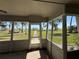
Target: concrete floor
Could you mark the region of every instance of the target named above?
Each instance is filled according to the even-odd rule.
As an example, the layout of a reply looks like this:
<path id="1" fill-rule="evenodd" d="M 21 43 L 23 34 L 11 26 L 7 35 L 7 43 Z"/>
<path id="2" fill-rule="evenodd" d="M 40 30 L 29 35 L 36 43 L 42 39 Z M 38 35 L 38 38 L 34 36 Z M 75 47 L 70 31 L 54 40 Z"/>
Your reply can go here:
<path id="1" fill-rule="evenodd" d="M 4 54 L 0 54 L 0 59 L 49 59 L 49 58 L 45 51 L 41 50 L 36 50 L 38 51 L 33 51 L 28 53 L 24 52 L 20 52 L 12 53 Z"/>

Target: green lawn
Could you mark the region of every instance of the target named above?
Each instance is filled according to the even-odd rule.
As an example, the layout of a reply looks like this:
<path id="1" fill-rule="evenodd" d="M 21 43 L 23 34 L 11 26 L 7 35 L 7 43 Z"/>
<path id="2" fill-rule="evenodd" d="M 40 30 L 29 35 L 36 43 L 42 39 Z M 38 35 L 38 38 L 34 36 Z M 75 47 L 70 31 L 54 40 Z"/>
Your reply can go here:
<path id="1" fill-rule="evenodd" d="M 8 33 L 8 31 L 0 31 L 0 41 L 9 40 L 11 35 L 11 34 Z"/>
<path id="2" fill-rule="evenodd" d="M 35 31 L 31 30 L 31 38 L 34 37 L 34 32 Z"/>
<path id="3" fill-rule="evenodd" d="M 55 30 L 57 31 L 53 31 L 53 35 L 52 38 L 53 36 L 52 42 L 54 42 L 58 44 L 62 44 L 62 31 L 60 30 Z M 71 33 L 67 33 L 67 39 L 68 45 L 76 44 L 75 43 L 76 39 L 78 39 L 77 36 L 78 38 L 78 34 Z M 28 38 L 28 31 L 27 34 L 23 33 L 19 32 L 21 33 L 14 33 L 13 38 L 13 40 L 27 40 Z M 0 31 L 0 41 L 10 40 L 11 34 L 7 31 Z M 46 37 L 46 31 L 42 31 L 42 39 L 45 39 Z M 48 31 L 48 40 L 52 41 L 51 40 L 51 31 Z M 31 35 L 33 38 L 34 32 L 34 31 L 31 31 Z M 40 35 L 40 31 L 38 31 L 38 37 Z"/>
<path id="4" fill-rule="evenodd" d="M 28 39 L 28 32 L 27 34 L 23 33 L 16 33 L 18 34 L 14 34 L 13 39 L 14 40 L 24 40 Z"/>
<path id="5" fill-rule="evenodd" d="M 46 39 L 46 31 L 42 30 L 42 39 Z M 40 31 L 37 31 L 38 35 L 39 38 L 40 36 Z"/>
<path id="6" fill-rule="evenodd" d="M 8 32 L 10 31 L 0 31 L 0 41 L 4 41 L 12 39 L 11 38 L 11 33 Z M 28 39 L 28 32 L 27 34 L 23 33 L 14 33 L 13 36 L 13 40 L 24 40 Z"/>
<path id="7" fill-rule="evenodd" d="M 46 39 L 46 31 L 42 30 L 42 39 Z"/>
<path id="8" fill-rule="evenodd" d="M 62 44 L 62 30 L 54 30 L 53 33 L 53 37 L 52 35 L 53 39 L 52 37 L 52 42 L 54 42 L 58 44 Z"/>
<path id="9" fill-rule="evenodd" d="M 53 31 L 53 35 L 52 38 L 53 36 L 52 41 L 53 42 L 57 44 L 62 44 L 62 31 L 60 30 L 55 30 L 57 31 Z M 68 45 L 72 45 L 75 44 L 75 41 L 78 36 L 78 34 L 71 33 L 67 33 L 67 43 Z M 49 30 L 48 35 L 48 40 L 51 41 L 51 32 Z"/>

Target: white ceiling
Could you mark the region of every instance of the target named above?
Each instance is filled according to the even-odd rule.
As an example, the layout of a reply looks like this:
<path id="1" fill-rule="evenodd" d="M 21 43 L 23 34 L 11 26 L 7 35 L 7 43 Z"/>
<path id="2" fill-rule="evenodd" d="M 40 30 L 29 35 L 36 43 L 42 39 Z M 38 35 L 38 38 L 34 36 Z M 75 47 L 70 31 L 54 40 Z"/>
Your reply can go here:
<path id="1" fill-rule="evenodd" d="M 24 16 L 31 15 L 40 15 L 45 17 L 49 17 L 60 14 L 64 12 L 64 5 L 54 4 L 41 2 L 30 0 L 0 0 L 0 10 L 8 11 L 7 12 L 7 14 L 12 15 L 26 15 Z M 65 3 L 72 1 L 79 1 L 79 0 L 48 0 L 46 1 L 50 1 L 54 2 L 52 1 L 57 2 L 67 2 Z"/>

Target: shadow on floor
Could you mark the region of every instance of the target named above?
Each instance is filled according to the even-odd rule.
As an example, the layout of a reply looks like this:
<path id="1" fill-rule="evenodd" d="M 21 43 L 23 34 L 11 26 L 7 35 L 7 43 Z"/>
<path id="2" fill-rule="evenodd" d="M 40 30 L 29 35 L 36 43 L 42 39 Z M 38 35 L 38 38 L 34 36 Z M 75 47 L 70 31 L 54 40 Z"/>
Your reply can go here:
<path id="1" fill-rule="evenodd" d="M 0 59 L 49 59 L 49 57 L 46 52 L 47 51 L 41 50 L 35 50 L 37 51 L 33 51 L 26 53 L 28 52 L 23 51 L 25 52 L 17 52 L 4 54 L 0 54 Z"/>
<path id="2" fill-rule="evenodd" d="M 25 52 L 16 52 L 14 53 L 10 53 L 4 54 L 0 54 L 0 59 L 26 59 L 27 55 L 27 53 Z"/>
<path id="3" fill-rule="evenodd" d="M 44 50 L 40 50 L 40 54 L 41 58 L 38 59 L 49 59 L 49 57 L 46 51 Z"/>

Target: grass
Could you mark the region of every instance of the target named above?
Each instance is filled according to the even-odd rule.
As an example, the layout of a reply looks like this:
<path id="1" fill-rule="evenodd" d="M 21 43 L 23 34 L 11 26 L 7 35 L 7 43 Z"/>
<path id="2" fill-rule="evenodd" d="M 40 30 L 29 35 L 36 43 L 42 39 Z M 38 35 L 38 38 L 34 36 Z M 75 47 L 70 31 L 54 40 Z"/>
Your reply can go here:
<path id="1" fill-rule="evenodd" d="M 13 33 L 13 40 L 27 40 L 28 38 L 29 33 L 27 31 L 27 34 L 19 32 L 20 33 Z M 4 41 L 9 40 L 11 39 L 11 35 L 8 30 L 4 31 L 0 31 L 0 41 Z M 31 29 L 31 37 L 33 37 L 34 33 L 33 29 L 32 31 Z M 38 34 L 40 34 L 39 32 Z"/>
<path id="2" fill-rule="evenodd" d="M 46 39 L 46 31 L 44 30 L 42 30 L 42 39 Z M 38 35 L 39 38 L 40 36 L 40 31 L 37 31 Z"/>
<path id="3" fill-rule="evenodd" d="M 53 37 L 52 42 L 54 42 L 58 44 L 61 44 L 62 43 L 62 39 L 55 37 Z"/>
<path id="4" fill-rule="evenodd" d="M 52 41 L 53 42 L 57 44 L 60 44 L 61 45 L 63 40 L 62 39 L 62 31 L 60 30 L 55 30 L 57 31 L 53 31 L 53 35 L 52 38 L 53 36 Z M 75 43 L 75 38 L 79 35 L 77 34 L 71 33 L 67 33 L 67 45 L 74 45 Z M 48 31 L 48 40 L 51 41 L 51 33 L 52 32 Z"/>
<path id="5" fill-rule="evenodd" d="M 46 31 L 43 30 L 42 33 L 42 39 L 46 39 Z"/>
<path id="6" fill-rule="evenodd" d="M 49 29 L 48 33 L 47 37 L 48 35 L 48 40 L 51 41 L 51 31 Z"/>
<path id="7" fill-rule="evenodd" d="M 62 31 L 60 30 L 55 30 L 57 31 L 53 31 L 53 35 L 52 38 L 53 36 L 52 42 L 54 42 L 58 44 L 62 44 Z M 27 40 L 28 38 L 28 31 L 27 34 L 23 33 L 14 33 L 13 38 L 13 40 Z M 75 44 L 75 38 L 79 35 L 72 33 L 67 33 L 67 39 L 68 45 L 72 45 Z M 11 34 L 10 35 L 9 31 L 0 31 L 0 41 L 3 41 L 10 40 Z M 42 39 L 46 39 L 46 31 L 42 31 Z M 48 31 L 48 40 L 52 41 L 51 40 L 51 31 Z M 33 38 L 34 32 L 34 31 L 31 31 L 31 35 Z M 38 31 L 38 36 L 40 36 L 40 31 Z"/>
<path id="8" fill-rule="evenodd" d="M 54 29 L 53 34 L 52 42 L 54 42 L 58 44 L 62 44 L 62 30 L 55 30 Z"/>
<path id="9" fill-rule="evenodd" d="M 0 31 L 0 41 L 4 41 L 12 39 L 11 38 L 11 33 L 8 32 L 10 31 Z M 27 34 L 23 33 L 14 33 L 13 38 L 13 40 L 24 40 L 28 39 L 28 32 Z"/>
<path id="10" fill-rule="evenodd" d="M 6 31 L 0 31 L 0 41 L 9 40 L 11 35 L 12 34 L 10 34 Z"/>
<path id="11" fill-rule="evenodd" d="M 13 39 L 14 40 L 24 40 L 28 39 L 28 35 L 27 35 L 24 33 L 16 33 L 18 34 L 14 34 Z M 28 34 L 28 33 L 27 32 L 27 34 Z"/>

